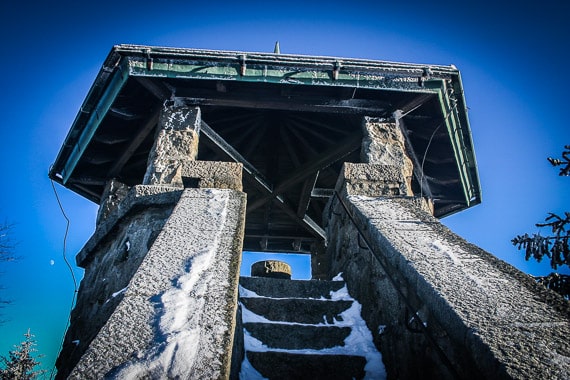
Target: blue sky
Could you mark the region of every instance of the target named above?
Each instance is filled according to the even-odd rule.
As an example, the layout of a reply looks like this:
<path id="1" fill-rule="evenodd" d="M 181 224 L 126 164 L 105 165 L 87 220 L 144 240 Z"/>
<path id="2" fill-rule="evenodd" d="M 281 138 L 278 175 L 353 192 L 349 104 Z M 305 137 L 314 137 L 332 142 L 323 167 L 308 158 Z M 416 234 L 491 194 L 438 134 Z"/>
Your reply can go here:
<path id="1" fill-rule="evenodd" d="M 548 264 L 527 263 L 509 242 L 518 233 L 535 231 L 534 224 L 544 219 L 547 211 L 561 212 L 570 208 L 568 198 L 569 178 L 560 178 L 544 158 L 559 155 L 565 144 L 570 144 L 570 130 L 565 117 L 570 76 L 567 65 L 570 5 L 566 1 L 552 0 L 513 5 L 509 1 L 445 2 L 408 2 L 398 5 L 361 1 L 272 2 L 118 1 L 81 2 L 77 1 L 5 1 L 0 4 L 0 31 L 2 36 L 1 77 L 0 169 L 3 174 L 0 190 L 0 221 L 14 222 L 13 238 L 19 242 L 15 253 L 22 258 L 14 263 L 0 264 L 0 298 L 14 301 L 1 312 L 0 355 L 19 342 L 28 328 L 35 334 L 47 368 L 53 364 L 66 326 L 74 285 L 61 257 L 66 223 L 58 208 L 47 173 L 105 57 L 114 44 L 127 43 L 197 48 L 272 52 L 275 41 L 279 40 L 282 53 L 336 56 L 431 64 L 454 64 L 461 70 L 483 191 L 483 204 L 443 220 L 454 231 L 522 270 L 536 275 L 549 273 Z M 97 206 L 58 186 L 61 199 L 71 222 L 66 251 L 71 261 L 93 231 Z"/>

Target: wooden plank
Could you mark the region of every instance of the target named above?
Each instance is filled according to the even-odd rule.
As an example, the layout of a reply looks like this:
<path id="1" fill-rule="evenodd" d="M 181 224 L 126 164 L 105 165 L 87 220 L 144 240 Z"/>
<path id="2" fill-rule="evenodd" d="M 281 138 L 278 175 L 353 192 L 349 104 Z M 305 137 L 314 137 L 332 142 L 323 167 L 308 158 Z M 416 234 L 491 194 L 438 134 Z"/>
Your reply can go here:
<path id="1" fill-rule="evenodd" d="M 312 99 L 303 100 L 284 98 L 254 98 L 250 99 L 244 98 L 219 98 L 197 97 L 184 97 L 184 102 L 189 105 L 204 106 L 229 107 L 233 107 L 255 109 L 264 109 L 294 111 L 307 112 L 318 112 L 342 114 L 355 114 L 371 116 L 378 116 L 386 114 L 386 106 L 385 102 L 370 101 L 360 102 L 356 106 L 350 100 L 338 101 L 332 101 L 326 98 L 316 100 Z"/>
<path id="2" fill-rule="evenodd" d="M 305 215 L 311 200 L 312 191 L 318 179 L 319 171 L 316 171 L 314 175 L 306 179 L 304 183 L 302 188 L 297 210 L 297 216 L 302 217 Z"/>

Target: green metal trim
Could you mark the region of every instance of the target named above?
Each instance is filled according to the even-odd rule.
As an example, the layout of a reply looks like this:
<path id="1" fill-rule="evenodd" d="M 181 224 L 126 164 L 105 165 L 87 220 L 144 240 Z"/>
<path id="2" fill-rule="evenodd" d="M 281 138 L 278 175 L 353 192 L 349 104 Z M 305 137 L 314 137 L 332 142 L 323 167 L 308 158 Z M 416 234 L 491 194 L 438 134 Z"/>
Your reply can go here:
<path id="1" fill-rule="evenodd" d="M 118 67 L 95 108 L 91 112 L 91 114 L 81 134 L 73 148 L 61 172 L 62 180 L 64 186 L 71 176 L 79 160 L 83 154 L 99 126 L 110 108 L 116 97 L 124 85 L 128 78 L 128 71 L 126 63 L 123 61 Z"/>
<path id="2" fill-rule="evenodd" d="M 457 102 L 453 107 L 447 91 L 447 87 L 444 81 L 440 81 L 441 85 L 440 90 L 438 95 L 445 124 L 449 135 L 457 165 L 467 207 L 470 207 L 476 195 L 473 188 L 473 183 L 470 171 L 469 159 L 466 154 L 467 148 L 463 140 L 464 136 L 457 108 Z"/>
<path id="3" fill-rule="evenodd" d="M 470 206 L 482 203 L 482 192 L 479 180 L 479 175 L 478 168 L 471 130 L 463 87 L 461 75 L 458 71 L 454 85 L 454 89 L 458 103 L 462 108 L 462 113 L 458 114 L 464 116 L 463 120 L 464 130 L 468 131 L 464 137 L 467 141 L 469 149 L 464 150 L 470 164 L 469 167 L 472 181 L 471 184 L 473 193 Z"/>
<path id="4" fill-rule="evenodd" d="M 377 74 L 346 71 L 340 70 L 335 79 L 333 79 L 332 67 L 328 69 L 322 68 L 299 68 L 253 64 L 247 65 L 243 71 L 238 63 L 219 63 L 215 65 L 206 62 L 188 61 L 153 61 L 151 68 L 145 59 L 129 57 L 129 74 L 133 76 L 152 77 L 159 77 L 177 79 L 223 80 L 285 84 L 349 87 L 371 89 L 384 89 L 433 93 L 434 89 L 418 87 L 418 76 L 411 74 Z"/>

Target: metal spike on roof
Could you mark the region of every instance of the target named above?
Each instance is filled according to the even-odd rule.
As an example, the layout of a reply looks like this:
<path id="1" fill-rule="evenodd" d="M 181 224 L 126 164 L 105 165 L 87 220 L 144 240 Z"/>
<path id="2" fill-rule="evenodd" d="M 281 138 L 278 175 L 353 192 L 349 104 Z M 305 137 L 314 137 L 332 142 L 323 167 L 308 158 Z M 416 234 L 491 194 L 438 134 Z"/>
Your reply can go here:
<path id="1" fill-rule="evenodd" d="M 274 49 L 274 53 L 276 54 L 280 54 L 280 48 L 279 41 L 276 41 Z"/>

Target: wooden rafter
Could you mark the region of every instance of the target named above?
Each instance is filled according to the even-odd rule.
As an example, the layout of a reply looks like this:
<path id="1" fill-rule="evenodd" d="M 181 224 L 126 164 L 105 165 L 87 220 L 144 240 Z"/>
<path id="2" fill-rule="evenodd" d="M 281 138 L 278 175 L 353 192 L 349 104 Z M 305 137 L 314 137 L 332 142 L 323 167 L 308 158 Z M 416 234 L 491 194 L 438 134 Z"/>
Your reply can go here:
<path id="1" fill-rule="evenodd" d="M 354 134 L 321 154 L 295 170 L 291 173 L 281 182 L 265 197 L 254 202 L 248 206 L 248 212 L 251 212 L 272 199 L 279 196 L 292 187 L 315 173 L 329 166 L 335 162 L 351 153 L 356 149 L 360 148 L 362 139 L 361 134 Z"/>
<path id="2" fill-rule="evenodd" d="M 269 198 L 275 200 L 274 204 L 278 207 L 300 225 L 317 237 L 325 239 L 325 231 L 313 220 L 307 216 L 299 218 L 296 213 L 279 194 L 273 195 L 272 184 L 250 163 L 233 147 L 229 144 L 220 136 L 206 123 L 202 120 L 201 125 L 201 135 L 206 137 L 212 144 L 234 161 L 242 163 L 246 177 L 254 186 Z"/>
<path id="3" fill-rule="evenodd" d="M 108 178 L 112 178 L 117 176 L 121 171 L 130 158 L 140 145 L 151 132 L 155 127 L 157 125 L 160 113 L 160 108 L 156 108 L 151 114 L 151 115 L 144 124 L 128 145 L 119 158 L 115 162 L 111 168 L 108 173 Z"/>

